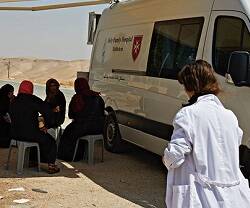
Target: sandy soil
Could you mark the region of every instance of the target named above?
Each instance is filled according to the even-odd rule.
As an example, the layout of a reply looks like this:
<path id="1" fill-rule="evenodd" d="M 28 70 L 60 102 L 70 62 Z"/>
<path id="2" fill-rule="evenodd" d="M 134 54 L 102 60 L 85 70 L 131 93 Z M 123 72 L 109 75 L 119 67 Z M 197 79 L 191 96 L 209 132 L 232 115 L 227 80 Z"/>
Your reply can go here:
<path id="1" fill-rule="evenodd" d="M 72 86 L 73 82 L 77 75 L 77 71 L 82 71 L 87 72 L 89 67 L 89 60 L 61 61 L 63 60 L 41 60 L 37 59 L 19 58 L 0 58 L 0 79 L 5 80 L 9 80 L 7 79 L 21 81 L 25 79 L 28 79 L 38 84 L 45 84 L 49 78 L 54 78 L 58 80 L 63 86 Z"/>
<path id="2" fill-rule="evenodd" d="M 61 172 L 55 175 L 49 175 L 44 171 L 39 173 L 34 169 L 25 169 L 23 175 L 16 175 L 15 168 L 16 157 L 13 153 L 12 157 L 11 166 L 9 171 L 5 170 L 5 165 L 8 149 L 0 149 L 0 196 L 5 197 L 0 200 L 0 208 L 7 208 L 11 207 L 26 208 L 34 207 L 45 208 L 56 208 L 64 207 L 68 208 L 89 207 L 98 207 L 102 208 L 119 207 L 164 207 L 165 181 L 166 171 L 161 162 L 160 157 L 135 147 L 130 147 L 127 153 L 119 154 L 113 154 L 105 151 L 104 159 L 104 163 L 98 162 L 99 158 L 100 149 L 96 149 L 97 162 L 94 166 L 90 166 L 83 162 L 66 163 L 61 161 L 58 162 L 61 168 Z M 13 200 L 22 198 L 29 199 L 29 202 L 21 206 L 13 204 Z M 20 187 L 26 188 L 24 192 L 8 192 L 8 188 L 15 188 Z M 38 193 L 31 190 L 36 188 L 49 192 L 47 193 Z"/>

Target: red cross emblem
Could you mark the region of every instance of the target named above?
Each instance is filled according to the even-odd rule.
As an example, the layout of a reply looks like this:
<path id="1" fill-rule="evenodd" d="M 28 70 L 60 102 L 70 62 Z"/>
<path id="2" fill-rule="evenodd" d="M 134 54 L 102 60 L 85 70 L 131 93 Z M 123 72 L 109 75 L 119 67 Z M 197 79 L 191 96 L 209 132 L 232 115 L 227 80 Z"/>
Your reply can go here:
<path id="1" fill-rule="evenodd" d="M 139 35 L 141 36 L 134 36 L 133 46 L 132 51 L 132 56 L 134 61 L 136 60 L 140 52 L 142 42 L 143 38 L 143 35 Z"/>

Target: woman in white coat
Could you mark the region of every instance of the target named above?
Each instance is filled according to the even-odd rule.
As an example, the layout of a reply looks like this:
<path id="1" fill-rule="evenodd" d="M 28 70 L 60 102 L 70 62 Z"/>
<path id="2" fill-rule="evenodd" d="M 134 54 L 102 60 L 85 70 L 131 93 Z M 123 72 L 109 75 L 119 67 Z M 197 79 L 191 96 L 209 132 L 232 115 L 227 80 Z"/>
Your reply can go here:
<path id="1" fill-rule="evenodd" d="M 185 90 L 190 99 L 188 104 L 183 107 L 177 114 L 173 122 L 174 130 L 170 143 L 164 152 L 163 161 L 168 170 L 166 197 L 166 202 L 167 208 L 250 208 L 250 190 L 248 186 L 248 182 L 243 176 L 239 168 L 239 148 L 243 133 L 238 124 L 238 120 L 231 110 L 225 109 L 217 97 L 220 90 L 211 65 L 204 61 L 199 60 L 192 64 L 186 65 L 179 74 L 178 79 L 180 83 L 184 85 Z"/>

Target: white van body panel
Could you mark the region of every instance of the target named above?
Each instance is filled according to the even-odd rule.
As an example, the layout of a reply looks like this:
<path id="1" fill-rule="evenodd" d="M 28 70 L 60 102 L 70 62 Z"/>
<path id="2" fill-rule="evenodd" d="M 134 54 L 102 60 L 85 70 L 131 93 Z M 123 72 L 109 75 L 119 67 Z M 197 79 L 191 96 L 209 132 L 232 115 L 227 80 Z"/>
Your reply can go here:
<path id="1" fill-rule="evenodd" d="M 144 71 L 147 66 L 147 58 L 149 50 L 151 39 L 151 35 L 153 28 L 153 24 L 142 24 L 125 27 L 119 28 L 119 30 L 116 28 L 110 29 L 106 29 L 98 32 L 98 36 L 97 45 L 101 46 L 103 47 L 96 47 L 95 52 L 93 56 L 93 68 L 100 68 L 130 70 Z M 133 41 L 133 36 L 137 35 L 139 38 L 142 33 L 143 35 L 143 43 L 140 50 L 142 52 L 138 58 L 135 63 L 131 58 L 131 54 Z"/>
<path id="2" fill-rule="evenodd" d="M 171 19 L 185 18 L 197 16 L 203 16 L 211 11 L 213 3 L 213 0 L 192 0 L 188 1 L 188 6 L 186 1 L 182 0 L 132 0 L 134 1 L 129 0 L 127 1 L 123 1 L 113 7 L 113 9 L 109 9 L 105 10 L 99 26 L 98 26 L 100 30 L 110 28 L 121 27 L 121 26 L 142 24 L 150 22 L 154 23 L 156 21 Z"/>
<path id="3" fill-rule="evenodd" d="M 164 152 L 167 142 L 164 140 L 151 135 L 145 133 L 141 131 L 128 127 L 123 125 L 119 125 L 119 128 L 122 135 L 126 135 L 126 138 L 123 138 L 126 140 L 136 145 L 142 147 L 140 148 L 146 149 L 159 155 L 162 155 L 163 151 Z M 134 138 L 132 139 L 126 139 L 127 138 Z M 152 144 L 152 139 L 154 143 Z"/>
<path id="4" fill-rule="evenodd" d="M 250 113 L 249 109 L 250 97 L 249 95 L 250 91 L 249 87 L 235 87 L 234 84 L 228 84 L 225 77 L 218 75 L 217 77 L 223 90 L 224 91 L 220 94 L 220 98 L 226 108 L 231 109 L 235 113 L 239 120 L 239 124 L 244 131 L 244 139 L 243 144 L 244 144 L 250 147 L 250 132 L 249 125 Z M 248 17 L 242 12 L 236 11 L 213 11 L 211 17 L 207 38 L 205 46 L 203 58 L 211 63 L 212 63 L 212 49 L 214 29 L 214 25 L 217 17 L 220 16 L 230 16 L 237 17 L 243 20 L 247 23 L 246 25 L 250 32 L 250 26 Z M 217 7 L 222 8 L 222 6 L 218 7 L 220 6 Z"/>
<path id="5" fill-rule="evenodd" d="M 215 0 L 213 10 L 230 11 L 239 11 L 246 14 L 249 18 L 250 7 L 250 3 L 249 0 Z"/>
<path id="6" fill-rule="evenodd" d="M 105 100 L 106 107 L 110 107 L 115 111 L 123 111 L 154 121 L 170 125 L 176 113 L 181 107 L 182 103 L 186 102 L 187 98 L 183 89 L 177 80 L 145 76 L 146 74 L 149 53 L 155 22 L 162 21 L 189 18 L 203 17 L 204 20 L 197 52 L 196 59 L 202 58 L 212 63 L 212 51 L 214 28 L 216 17 L 223 15 L 230 16 L 235 16 L 243 19 L 249 29 L 250 0 L 192 0 L 188 1 L 182 0 L 134 0 L 132 1 L 123 1 L 104 11 L 99 23 L 95 42 L 93 47 L 90 70 L 90 81 L 94 89 L 101 92 Z M 225 106 L 233 110 L 239 118 L 240 124 L 244 131 L 244 139 L 243 144 L 250 146 L 250 130 L 248 126 L 250 115 L 248 108 L 250 99 L 250 87 L 244 87 L 238 88 L 225 82 L 225 77 L 218 75 L 223 91 L 221 98 Z M 148 134 L 125 125 L 119 124 L 120 130 L 123 139 L 128 141 L 158 154 L 162 154 L 167 141 Z M 132 52 L 135 45 L 135 41 L 134 37 L 139 37 L 140 43 L 140 51 L 137 55 Z"/>
<path id="7" fill-rule="evenodd" d="M 250 1 L 246 0 L 241 0 L 241 5 L 242 3 L 241 7 L 242 5 L 242 9 L 249 18 L 250 16 Z"/>

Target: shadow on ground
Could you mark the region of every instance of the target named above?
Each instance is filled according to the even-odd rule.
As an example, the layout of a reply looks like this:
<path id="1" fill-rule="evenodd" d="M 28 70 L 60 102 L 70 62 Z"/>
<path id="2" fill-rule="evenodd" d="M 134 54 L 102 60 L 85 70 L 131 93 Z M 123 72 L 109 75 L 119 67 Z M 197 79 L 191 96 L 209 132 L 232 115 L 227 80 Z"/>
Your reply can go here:
<path id="1" fill-rule="evenodd" d="M 10 161 L 9 170 L 6 170 L 6 166 L 8 151 L 8 149 L 4 149 L 0 148 L 0 178 L 23 178 L 42 177 L 60 177 L 64 176 L 66 177 L 77 178 L 78 176 L 70 169 L 69 169 L 61 163 L 59 165 L 62 170 L 60 173 L 56 174 L 47 174 L 46 169 L 47 171 L 47 164 L 41 164 L 41 171 L 39 172 L 37 171 L 37 167 L 31 168 L 24 167 L 23 174 L 17 174 L 16 171 L 17 151 L 15 148 L 12 152 Z"/>
<path id="2" fill-rule="evenodd" d="M 70 163 L 66 163 L 62 161 L 58 161 L 61 168 L 61 172 L 55 175 L 50 175 L 43 171 L 39 173 L 34 169 L 24 169 L 23 175 L 16 175 L 16 167 L 15 169 L 16 156 L 12 155 L 10 170 L 6 171 L 5 166 L 8 150 L 9 149 L 0 149 L 0 178 L 24 178 L 47 177 L 57 177 L 80 178 L 82 174 L 106 190 L 125 199 L 143 207 L 164 207 L 166 176 L 166 171 L 161 162 L 161 158 L 158 156 L 134 146 L 131 146 L 127 152 L 122 154 L 113 154 L 105 151 L 104 156 L 104 163 L 100 163 L 100 147 L 96 149 L 96 165 L 90 166 L 84 161 Z"/>
<path id="3" fill-rule="evenodd" d="M 113 154 L 105 151 L 104 163 L 98 163 L 93 166 L 89 166 L 80 162 L 70 163 L 74 168 L 86 176 L 94 182 L 109 191 L 119 196 L 137 204 L 143 207 L 166 207 L 164 202 L 165 198 L 166 170 L 165 167 L 162 165 L 161 158 L 157 155 L 151 153 L 134 146 L 131 146 L 128 152 L 121 154 Z"/>

